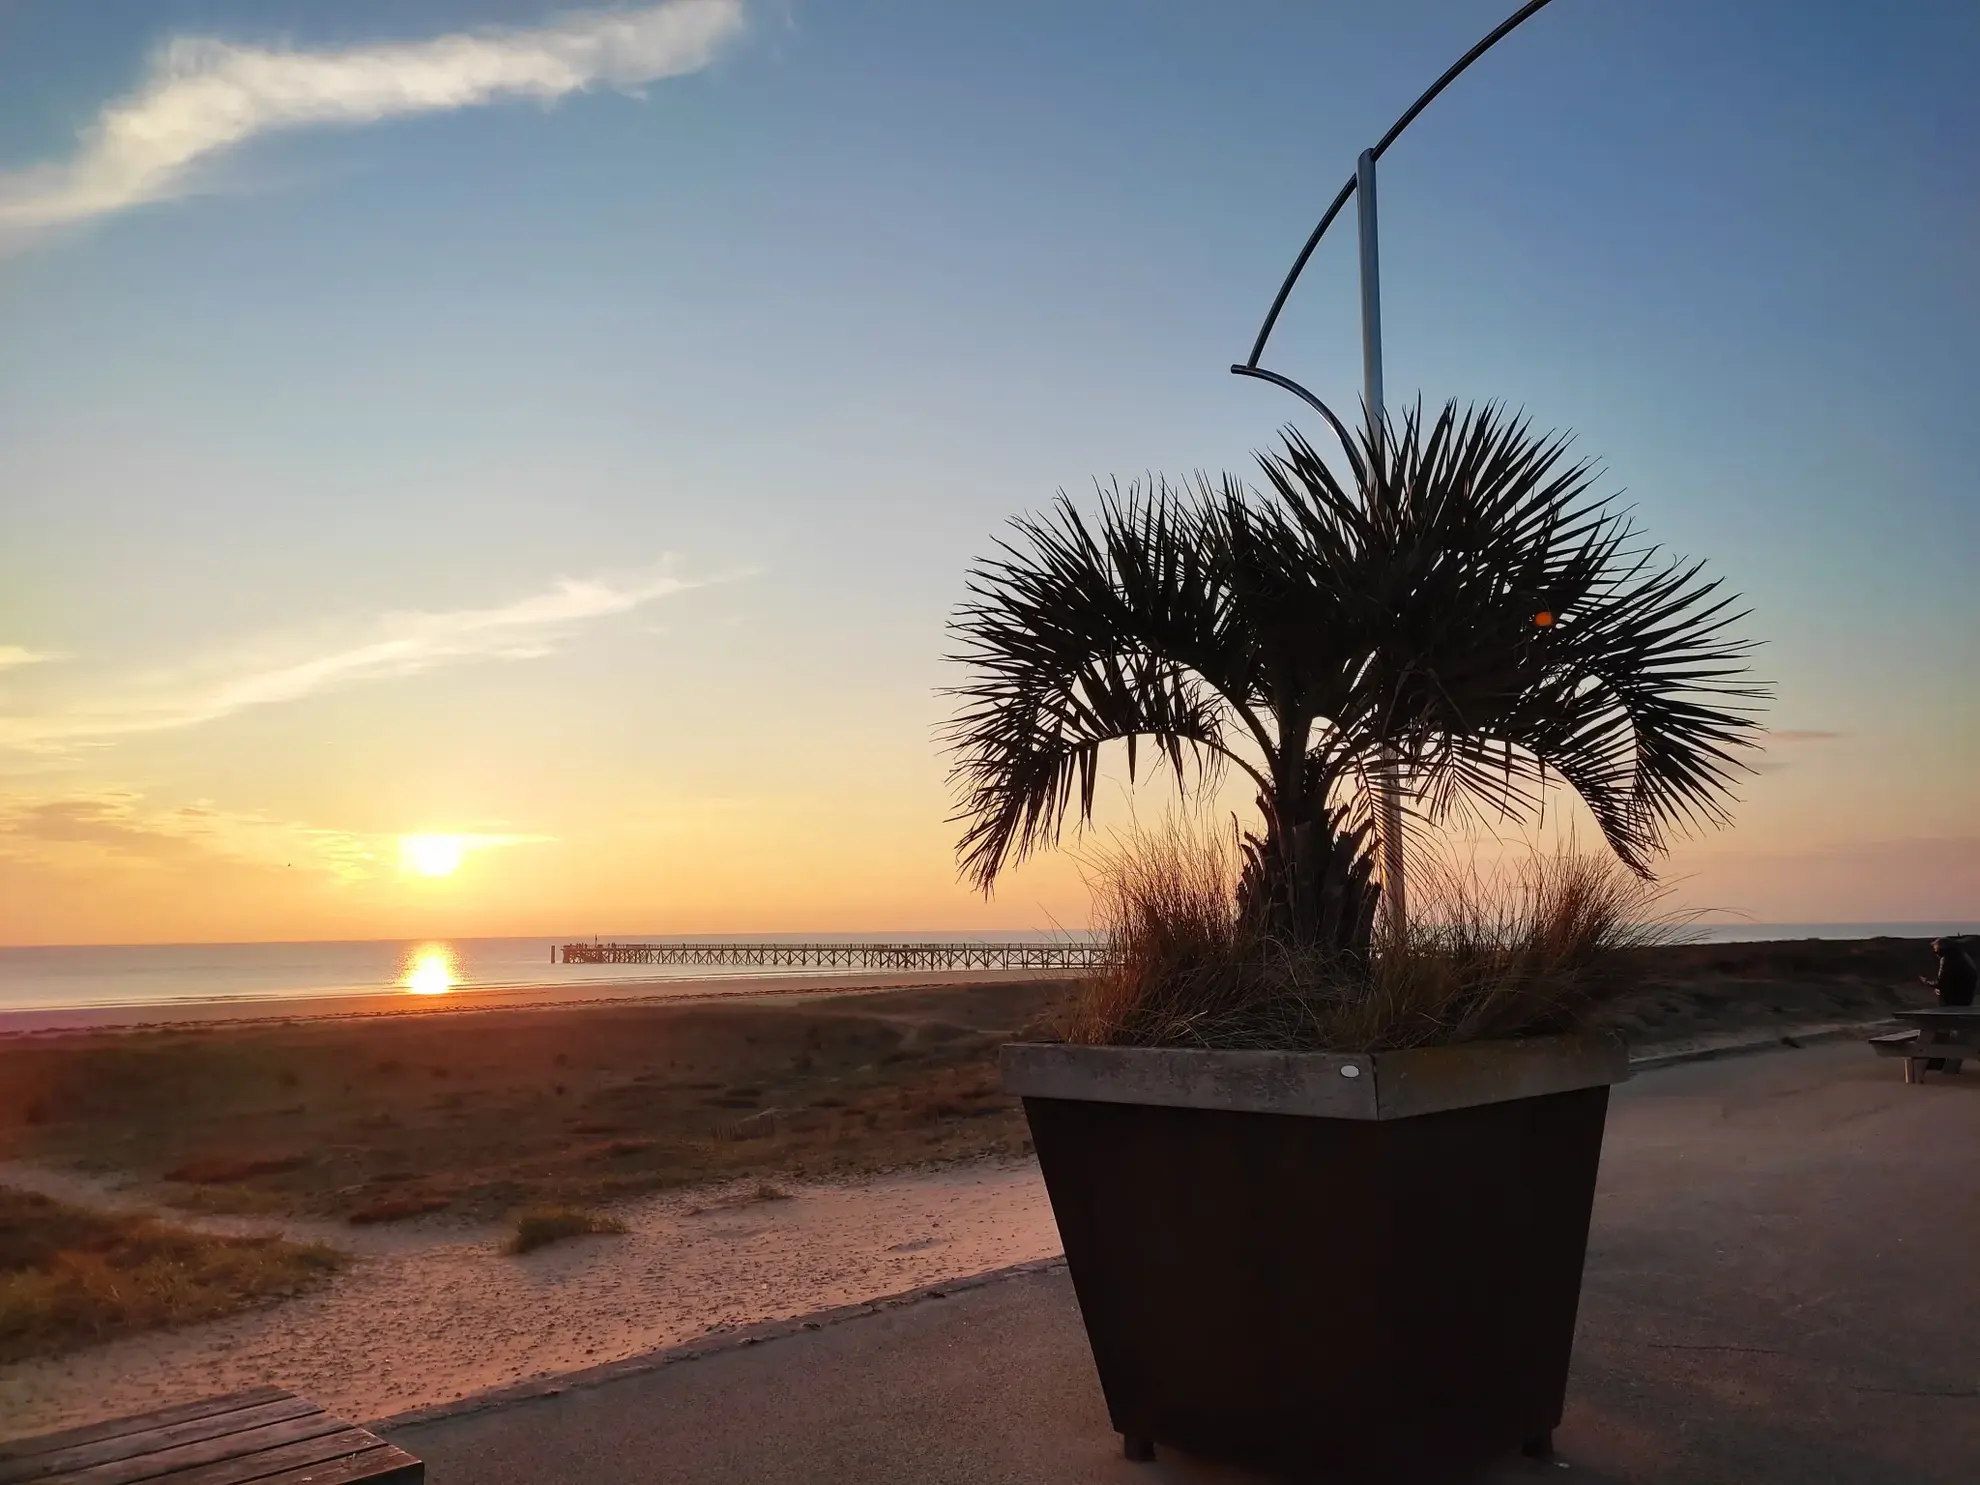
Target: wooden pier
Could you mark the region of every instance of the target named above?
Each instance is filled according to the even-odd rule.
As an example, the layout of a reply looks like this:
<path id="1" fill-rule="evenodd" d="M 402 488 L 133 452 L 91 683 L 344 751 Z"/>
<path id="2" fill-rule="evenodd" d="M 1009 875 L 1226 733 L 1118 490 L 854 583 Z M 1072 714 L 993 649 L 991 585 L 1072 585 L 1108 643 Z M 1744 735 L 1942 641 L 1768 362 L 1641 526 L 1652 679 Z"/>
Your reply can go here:
<path id="1" fill-rule="evenodd" d="M 719 965 L 798 969 L 923 971 L 930 970 L 1091 970 L 1109 963 L 1109 949 L 1105 943 L 1055 942 L 793 943 L 617 943 L 592 942 L 563 944 L 560 961 L 567 964 Z"/>

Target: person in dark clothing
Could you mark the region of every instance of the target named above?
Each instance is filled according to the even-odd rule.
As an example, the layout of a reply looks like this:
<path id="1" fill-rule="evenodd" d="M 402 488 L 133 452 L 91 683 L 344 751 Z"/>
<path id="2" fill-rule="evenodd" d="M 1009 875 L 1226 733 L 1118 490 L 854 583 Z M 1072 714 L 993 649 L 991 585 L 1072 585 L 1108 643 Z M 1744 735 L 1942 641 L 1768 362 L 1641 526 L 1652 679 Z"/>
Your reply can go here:
<path id="1" fill-rule="evenodd" d="M 1975 1000 L 1976 986 L 1980 984 L 1980 972 L 1961 940 L 1947 937 L 1932 941 L 1931 950 L 1941 960 L 1937 978 L 1920 977 L 1921 982 L 1935 990 L 1938 1003 L 1942 1006 L 1972 1006 Z M 1926 1070 L 1946 1070 L 1947 1059 L 1935 1058 L 1926 1062 Z"/>

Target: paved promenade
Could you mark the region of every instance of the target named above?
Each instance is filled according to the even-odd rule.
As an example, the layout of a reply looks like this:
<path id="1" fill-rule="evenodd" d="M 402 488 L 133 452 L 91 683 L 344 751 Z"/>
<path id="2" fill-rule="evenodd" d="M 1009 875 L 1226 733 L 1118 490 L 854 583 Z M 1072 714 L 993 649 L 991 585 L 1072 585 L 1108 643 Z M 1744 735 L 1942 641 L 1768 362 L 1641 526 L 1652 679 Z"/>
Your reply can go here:
<path id="1" fill-rule="evenodd" d="M 1494 1484 L 1542 1479 L 1711 1485 L 1972 1485 L 1980 1466 L 1980 1075 L 1910 1086 L 1860 1044 L 1843 1043 L 1653 1070 L 1617 1090 L 1610 1119 L 1559 1461 L 1545 1466 L 1511 1462 L 1490 1477 Z M 1066 1275 L 1035 1272 L 542 1398 L 393 1429 L 390 1438 L 428 1459 L 430 1485 L 616 1485 L 661 1481 L 735 1485 L 1235 1481 L 1257 1478 L 1166 1455 L 1152 1466 L 1125 1463 L 1107 1421 Z"/>

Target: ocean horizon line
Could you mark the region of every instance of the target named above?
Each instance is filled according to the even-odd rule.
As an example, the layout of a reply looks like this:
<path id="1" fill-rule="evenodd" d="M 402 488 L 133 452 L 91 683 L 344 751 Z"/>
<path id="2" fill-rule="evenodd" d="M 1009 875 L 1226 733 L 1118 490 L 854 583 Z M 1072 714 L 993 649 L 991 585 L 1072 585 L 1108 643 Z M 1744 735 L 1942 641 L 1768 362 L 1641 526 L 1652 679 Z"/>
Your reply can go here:
<path id="1" fill-rule="evenodd" d="M 578 943 L 660 944 L 951 943 L 1049 942 L 1059 940 L 1091 940 L 1099 929 L 974 929 L 694 932 L 590 932 L 578 934 L 466 934 L 442 932 L 341 938 L 135 940 L 0 943 L 0 956 L 16 953 L 206 949 L 256 949 L 462 943 L 531 943 L 560 946 Z M 1740 919 L 1682 922 L 1672 926 L 1676 933 L 1741 934 L 1735 941 L 1762 941 L 1777 931 L 1782 938 L 1807 937 L 1827 939 L 1889 937 L 1909 938 L 1980 933 L 1980 920 L 1923 918 L 1906 920 L 1776 920 Z"/>

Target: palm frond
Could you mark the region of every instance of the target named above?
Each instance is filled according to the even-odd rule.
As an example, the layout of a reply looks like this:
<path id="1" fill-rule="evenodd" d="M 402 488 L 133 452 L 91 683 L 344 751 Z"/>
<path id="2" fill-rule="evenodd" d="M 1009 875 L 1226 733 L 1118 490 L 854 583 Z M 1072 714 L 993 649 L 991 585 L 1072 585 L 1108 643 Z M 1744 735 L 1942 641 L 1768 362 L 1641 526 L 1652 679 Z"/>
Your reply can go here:
<path id="1" fill-rule="evenodd" d="M 1147 746 L 1187 789 L 1202 786 L 1235 763 L 1258 783 L 1267 829 L 1254 857 L 1258 892 L 1366 843 L 1367 780 L 1386 748 L 1398 749 L 1427 816 L 1480 807 L 1518 816 L 1536 806 L 1549 776 L 1577 790 L 1620 859 L 1645 875 L 1674 832 L 1724 821 L 1769 689 L 1747 675 L 1753 645 L 1736 635 L 1747 614 L 1699 564 L 1663 558 L 1595 488 L 1600 472 L 1560 434 L 1535 434 L 1524 415 L 1449 403 L 1427 420 L 1420 404 L 1347 449 L 1345 479 L 1295 430 L 1261 460 L 1262 494 L 1231 478 L 1104 488 L 1093 527 L 1063 496 L 1047 515 L 1020 519 L 996 557 L 976 567 L 953 628 L 968 675 L 950 728 L 965 871 L 986 891 L 1006 863 L 1056 839 L 1068 813 L 1091 814 L 1102 748 L 1124 743 L 1131 774 Z M 1330 880 L 1373 891 L 1352 861 Z"/>
<path id="2" fill-rule="evenodd" d="M 1069 809 L 1085 819 L 1092 812 L 1102 745 L 1122 741 L 1133 777 L 1140 745 L 1150 744 L 1185 787 L 1207 785 L 1230 760 L 1231 696 L 1249 658 L 1249 638 L 1233 616 L 1221 576 L 1222 510 L 1206 486 L 1193 499 L 1160 482 L 1103 492 L 1097 535 L 1063 495 L 1048 516 L 1019 518 L 1001 557 L 979 565 L 969 577 L 969 597 L 950 627 L 962 643 L 952 658 L 970 668 L 970 680 L 949 692 L 962 702 L 945 735 L 957 758 L 951 777 L 963 800 L 954 818 L 967 823 L 960 851 L 967 874 L 986 890 L 1004 865 L 1056 840 Z"/>

